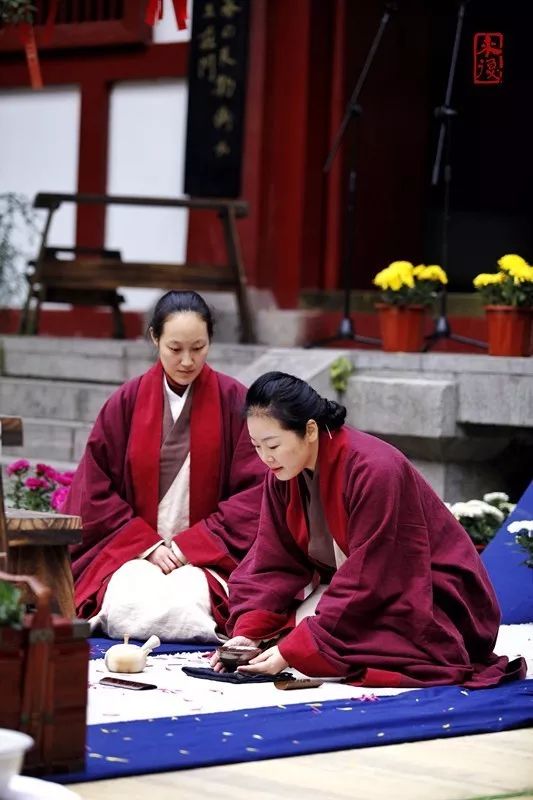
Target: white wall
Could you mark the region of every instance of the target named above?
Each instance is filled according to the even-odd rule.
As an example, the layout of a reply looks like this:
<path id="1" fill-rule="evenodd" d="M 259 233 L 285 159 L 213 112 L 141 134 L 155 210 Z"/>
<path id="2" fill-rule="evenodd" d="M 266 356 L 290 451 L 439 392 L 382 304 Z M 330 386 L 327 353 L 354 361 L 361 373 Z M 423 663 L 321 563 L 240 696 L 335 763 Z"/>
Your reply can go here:
<path id="1" fill-rule="evenodd" d="M 182 196 L 187 105 L 187 80 L 162 80 L 119 84 L 113 87 L 110 100 L 110 115 L 108 177 L 107 193 L 177 197 Z M 80 93 L 76 86 L 36 90 L 0 91 L 0 193 L 13 191 L 27 195 L 31 200 L 38 191 L 77 192 L 80 105 Z M 106 245 L 121 249 L 124 259 L 178 262 L 185 259 L 188 218 L 188 211 L 113 207 L 107 211 Z M 154 26 L 154 43 L 185 41 L 189 40 L 192 21 L 192 1 L 188 3 L 187 30 L 178 31 L 171 0 L 164 0 L 164 18 Z M 49 238 L 50 244 L 73 245 L 75 240 L 75 206 L 64 205 L 56 213 Z M 126 307 L 146 309 L 159 293 L 146 290 L 125 289 Z M 17 236 L 28 257 L 34 254 L 37 242 L 30 243 L 24 231 Z"/>
<path id="2" fill-rule="evenodd" d="M 111 93 L 108 171 L 108 194 L 116 194 L 158 196 L 175 198 L 183 195 L 184 162 L 187 104 L 187 81 L 178 79 L 143 82 L 131 82 L 116 84 Z M 184 262 L 186 251 L 188 216 L 187 210 L 142 207 L 110 206 L 107 213 L 106 245 L 120 250 L 124 260 L 169 262 Z M 125 289 L 120 291 L 126 298 L 125 307 L 146 309 L 160 293 L 156 291 L 137 289 Z"/>
<path id="3" fill-rule="evenodd" d="M 32 200 L 38 191 L 65 192 L 75 192 L 77 188 L 80 96 L 77 87 L 46 88 L 39 92 L 28 89 L 20 90 L 0 91 L 0 193 L 13 192 L 24 194 Z M 49 241 L 58 245 L 73 245 L 75 237 L 75 210 L 73 205 L 64 205 L 55 213 Z M 27 231 L 20 229 L 17 234 L 17 242 L 23 250 L 33 255 L 38 243 L 29 241 Z M 41 212 L 38 220 L 40 224 L 43 217 Z"/>

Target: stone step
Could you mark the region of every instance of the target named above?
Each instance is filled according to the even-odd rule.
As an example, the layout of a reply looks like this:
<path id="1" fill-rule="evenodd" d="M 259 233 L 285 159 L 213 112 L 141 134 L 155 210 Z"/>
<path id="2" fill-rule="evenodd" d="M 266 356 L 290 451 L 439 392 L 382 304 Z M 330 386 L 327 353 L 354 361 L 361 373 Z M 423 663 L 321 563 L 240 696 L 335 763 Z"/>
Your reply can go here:
<path id="1" fill-rule="evenodd" d="M 93 424 L 54 419 L 23 417 L 23 445 L 18 447 L 2 446 L 2 460 L 8 463 L 18 458 L 23 458 L 48 463 L 57 468 L 70 468 L 78 463 L 84 450 L 87 439 Z"/>
<path id="2" fill-rule="evenodd" d="M 135 376 L 142 374 L 155 362 L 155 348 L 144 340 L 122 342 L 114 340 L 48 337 L 5 336 L 0 338 L 0 346 L 2 353 L 2 374 L 9 377 L 102 383 L 118 385 Z M 234 376 L 264 353 L 269 348 L 261 346 L 249 346 L 234 344 L 214 344 L 210 347 L 209 362 L 213 367 Z"/>
<path id="3" fill-rule="evenodd" d="M 124 342 L 95 339 L 71 339 L 55 337 L 4 336 L 1 340 L 3 359 L 2 374 L 9 377 L 38 378 L 49 380 L 90 381 L 108 383 L 122 383 L 128 378 L 127 367 L 126 346 Z M 149 352 L 148 344 L 143 342 L 140 348 L 138 343 L 133 343 L 136 347 L 137 353 L 142 353 L 146 359 Z"/>
<path id="4" fill-rule="evenodd" d="M 24 418 L 56 420 L 89 423 L 95 419 L 102 405 L 117 386 L 109 384 L 100 384 L 65 381 L 41 380 L 24 378 L 20 379 L 3 377 L 0 382 L 0 410 L 2 414 L 20 416 Z"/>
<path id="5" fill-rule="evenodd" d="M 533 443 L 533 358 L 495 358 L 490 356 L 437 353 L 415 354 L 386 353 L 372 350 L 310 349 L 216 344 L 211 347 L 209 362 L 214 368 L 239 378 L 246 386 L 265 371 L 280 370 L 295 374 L 312 384 L 323 396 L 335 398 L 328 371 L 333 361 L 340 355 L 348 357 L 356 368 L 342 401 L 348 408 L 348 423 L 388 440 L 412 459 L 444 498 L 454 501 L 495 489 L 522 492 L 522 474 L 529 476 Z M 2 462 L 22 456 L 59 465 L 78 462 L 91 426 L 106 398 L 124 381 L 143 372 L 153 363 L 154 353 L 146 341 L 124 342 L 96 340 L 6 336 L 0 338 L 0 413 L 23 416 L 25 424 L 25 447 L 4 450 Z M 511 452 L 513 464 L 507 465 Z"/>

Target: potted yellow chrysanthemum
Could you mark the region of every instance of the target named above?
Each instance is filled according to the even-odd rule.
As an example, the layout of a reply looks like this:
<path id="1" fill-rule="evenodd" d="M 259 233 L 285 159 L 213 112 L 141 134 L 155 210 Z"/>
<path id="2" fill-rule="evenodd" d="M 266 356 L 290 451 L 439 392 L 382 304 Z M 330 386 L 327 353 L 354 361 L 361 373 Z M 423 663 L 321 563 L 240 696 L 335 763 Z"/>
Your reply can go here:
<path id="1" fill-rule="evenodd" d="M 424 336 L 424 321 L 426 308 L 433 302 L 438 293 L 447 282 L 446 272 L 438 265 L 421 265 L 415 266 L 410 262 L 397 260 L 381 271 L 374 277 L 373 282 L 381 291 L 381 303 L 377 304 L 383 350 L 390 351 L 417 352 L 423 350 Z"/>
<path id="2" fill-rule="evenodd" d="M 519 356 L 528 356 L 531 352 L 531 329 L 533 305 L 533 267 L 517 254 L 507 254 L 498 260 L 499 271 L 495 273 L 480 273 L 473 281 L 474 286 L 480 293 L 485 303 L 488 328 L 488 351 L 490 355 Z"/>

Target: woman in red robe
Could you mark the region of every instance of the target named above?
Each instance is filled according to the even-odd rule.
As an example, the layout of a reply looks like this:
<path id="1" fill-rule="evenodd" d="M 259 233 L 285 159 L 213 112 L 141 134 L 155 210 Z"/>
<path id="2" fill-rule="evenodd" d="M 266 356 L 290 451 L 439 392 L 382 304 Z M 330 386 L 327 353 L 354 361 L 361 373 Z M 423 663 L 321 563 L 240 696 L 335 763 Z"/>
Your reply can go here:
<path id="1" fill-rule="evenodd" d="M 275 674 L 289 666 L 309 676 L 335 677 L 366 686 L 412 687 L 445 684 L 483 687 L 526 674 L 523 660 L 511 663 L 493 653 L 501 615 L 488 576 L 468 535 L 409 461 L 391 445 L 344 425 L 346 408 L 320 397 L 307 383 L 289 375 L 273 371 L 262 376 L 249 388 L 245 404 L 250 438 L 262 461 L 271 469 L 266 481 L 257 539 L 251 551 L 231 576 L 229 633 L 234 637 L 227 644 L 271 644 L 242 671 Z M 220 671 L 221 666 L 216 655 L 211 663 Z"/>
<path id="2" fill-rule="evenodd" d="M 217 640 L 227 620 L 227 578 L 255 539 L 265 470 L 252 449 L 241 412 L 246 389 L 237 381 L 210 368 L 206 361 L 214 325 L 205 301 L 196 292 L 168 292 L 158 302 L 149 328 L 160 359 L 147 373 L 124 384 L 105 403 L 94 425 L 63 510 L 83 517 L 83 542 L 72 551 L 77 613 L 113 636 L 127 634 L 140 637 L 154 633 L 165 639 L 179 638 Z"/>

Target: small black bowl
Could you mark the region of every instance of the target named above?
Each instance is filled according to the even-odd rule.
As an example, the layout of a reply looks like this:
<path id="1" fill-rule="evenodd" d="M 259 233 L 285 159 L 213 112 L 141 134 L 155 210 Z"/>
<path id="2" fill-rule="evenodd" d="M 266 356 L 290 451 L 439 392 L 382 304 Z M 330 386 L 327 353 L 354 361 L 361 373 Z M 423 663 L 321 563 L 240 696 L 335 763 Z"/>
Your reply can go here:
<path id="1" fill-rule="evenodd" d="M 244 665 L 261 653 L 261 648 L 242 645 L 234 645 L 232 646 L 221 646 L 217 651 L 220 661 L 227 672 L 234 672 L 238 666 Z"/>

